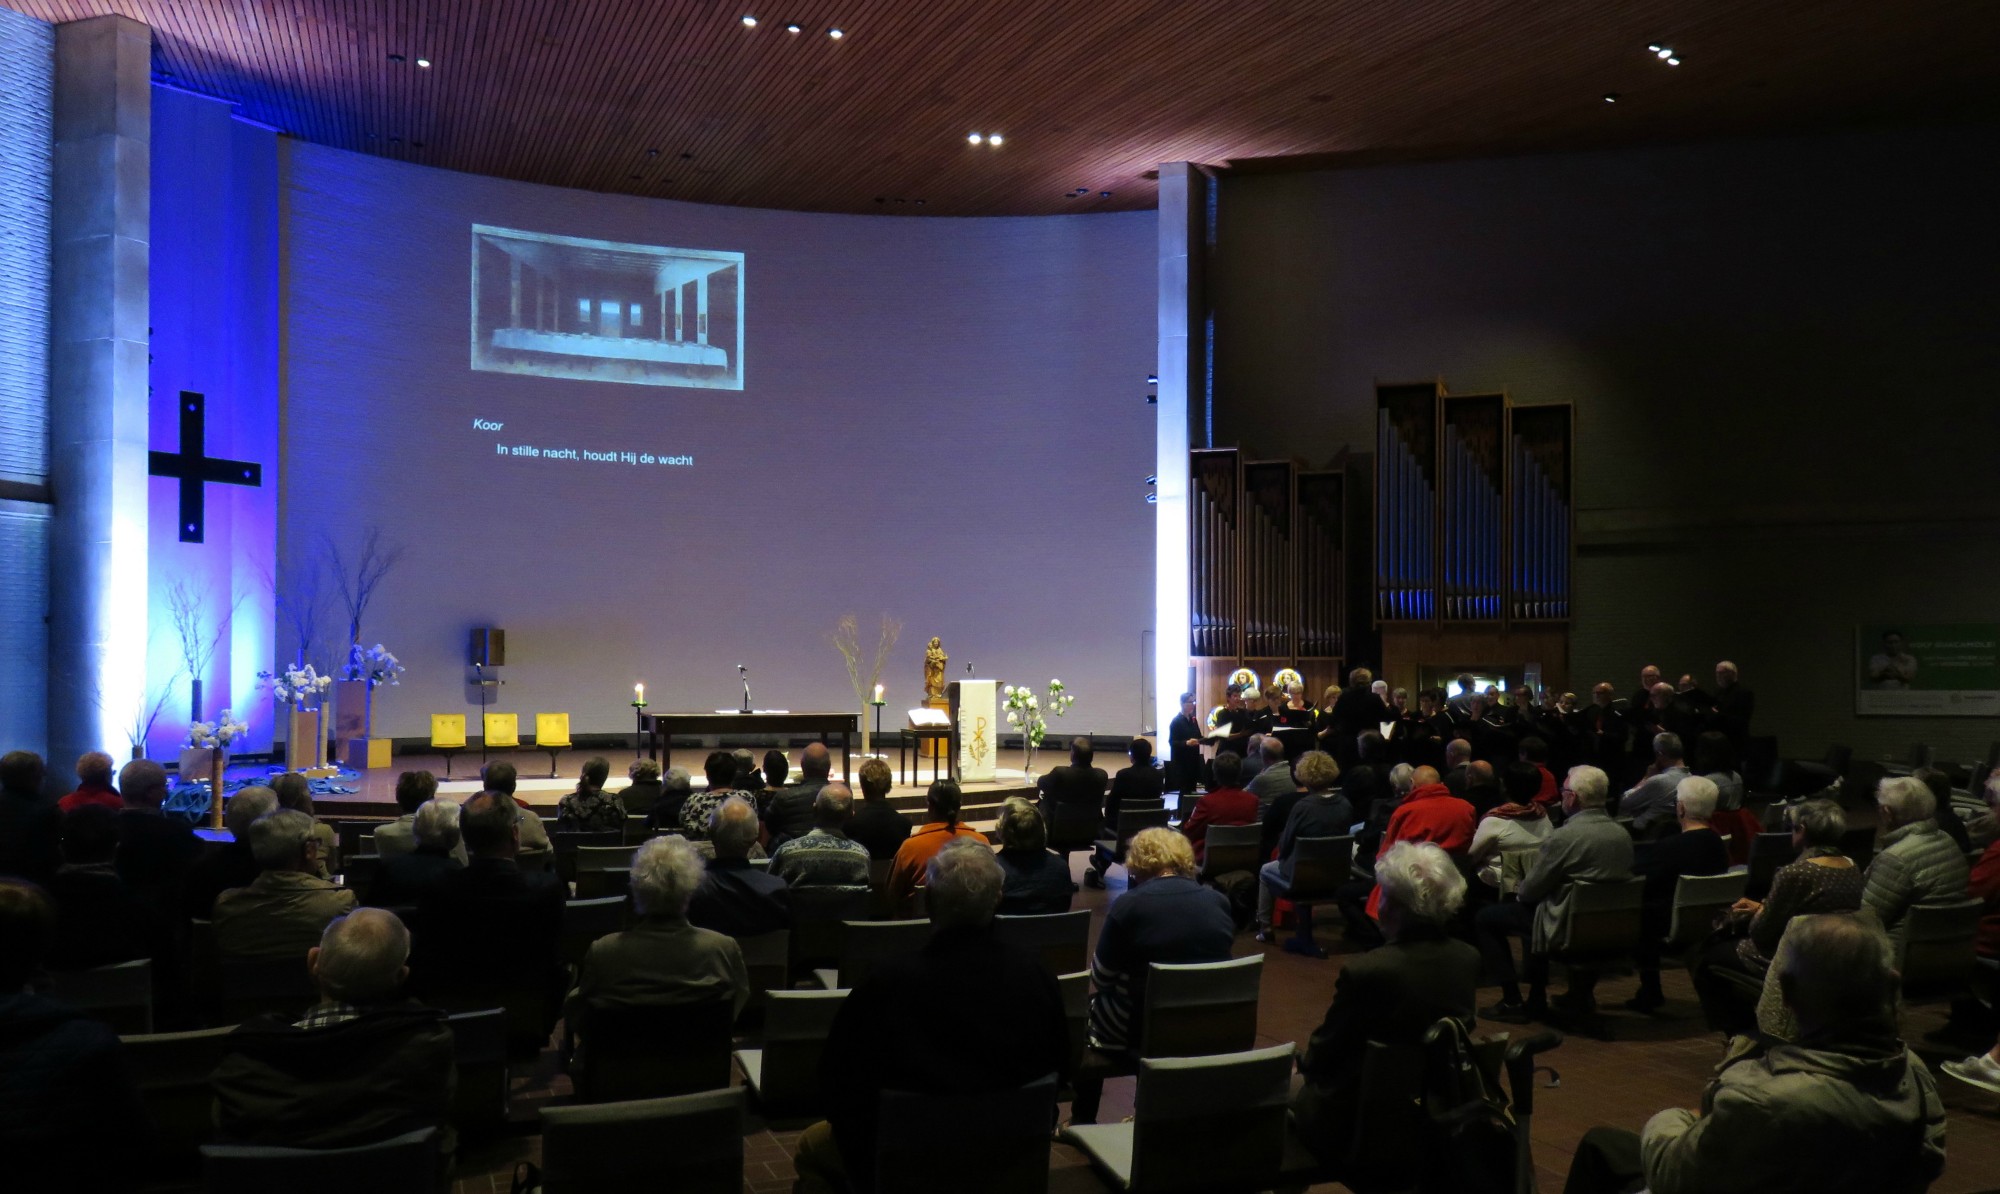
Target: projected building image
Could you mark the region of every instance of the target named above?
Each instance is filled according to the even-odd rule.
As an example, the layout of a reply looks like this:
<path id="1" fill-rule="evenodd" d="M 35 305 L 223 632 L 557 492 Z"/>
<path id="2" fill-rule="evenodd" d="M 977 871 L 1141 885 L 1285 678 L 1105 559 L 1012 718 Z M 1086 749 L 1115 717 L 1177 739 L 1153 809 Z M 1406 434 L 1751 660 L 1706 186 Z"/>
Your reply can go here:
<path id="1" fill-rule="evenodd" d="M 472 225 L 472 369 L 639 384 L 735 389 L 743 388 L 743 253 L 619 243 Z"/>

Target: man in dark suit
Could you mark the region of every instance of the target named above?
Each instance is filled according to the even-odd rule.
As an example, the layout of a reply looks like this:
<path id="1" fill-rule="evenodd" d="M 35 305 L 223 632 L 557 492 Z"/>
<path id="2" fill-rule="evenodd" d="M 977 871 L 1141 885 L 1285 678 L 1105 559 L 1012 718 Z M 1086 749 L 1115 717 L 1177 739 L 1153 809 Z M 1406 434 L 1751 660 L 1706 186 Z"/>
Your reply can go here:
<path id="1" fill-rule="evenodd" d="M 121 769 L 119 787 L 125 805 L 120 814 L 120 839 L 115 865 L 121 879 L 144 898 L 156 900 L 164 906 L 178 906 L 184 880 L 201 853 L 201 843 L 186 823 L 162 816 L 161 807 L 166 796 L 167 776 L 160 763 L 136 759 Z"/>
<path id="2" fill-rule="evenodd" d="M 1102 810 L 1109 783 L 1105 770 L 1092 766 L 1094 751 L 1089 738 L 1080 736 L 1073 739 L 1070 746 L 1070 765 L 1053 768 L 1037 782 L 1044 814 L 1053 823 L 1052 806 L 1076 804 Z"/>
<path id="3" fill-rule="evenodd" d="M 927 891 L 933 935 L 920 951 L 877 963 L 845 1000 L 829 1032 L 820 1070 L 829 1120 L 809 1127 L 798 1143 L 796 1189 L 807 1194 L 873 1187 L 878 1108 L 885 1090 L 942 1095 L 1006 1091 L 1054 1074 L 1058 1087 L 1068 1078 L 1068 1033 L 1058 984 L 1030 953 L 995 938 L 992 921 L 1003 890 L 1003 870 L 986 845 L 967 839 L 945 845 L 927 865 Z M 978 1026 L 981 1048 L 956 1048 L 951 1033 L 911 1033 L 905 1028 L 911 1007 L 949 1009 L 954 1023 Z M 982 1165 L 1008 1165 L 1008 1157 L 982 1157 Z"/>
<path id="4" fill-rule="evenodd" d="M 1434 1022 L 1450 1015 L 1472 1028 L 1481 959 L 1477 950 L 1447 933 L 1467 890 L 1464 878 L 1447 853 L 1434 843 L 1405 841 L 1384 850 L 1374 865 L 1380 898 L 1379 924 L 1387 944 L 1371 952 L 1349 957 L 1337 977 L 1333 999 L 1321 1026 L 1313 1033 L 1298 1067 L 1304 1081 L 1292 1102 L 1292 1112 L 1298 1137 L 1325 1163 L 1337 1163 L 1349 1146 L 1358 1105 L 1363 1060 L 1370 1042 L 1418 1045 Z"/>
<path id="5" fill-rule="evenodd" d="M 888 794 L 892 788 L 893 775 L 885 759 L 870 759 L 863 762 L 859 771 L 862 800 L 857 803 L 852 817 L 845 829 L 845 836 L 867 847 L 872 861 L 892 861 L 904 841 L 910 836 L 913 827 L 909 818 L 888 803 Z"/>
<path id="6" fill-rule="evenodd" d="M 460 808 L 449 800 L 432 799 L 417 808 L 410 826 L 415 849 L 383 858 L 378 876 L 365 894 L 365 903 L 380 907 L 416 907 L 440 888 L 451 874 L 464 868 L 457 857 L 461 845 Z"/>
<path id="7" fill-rule="evenodd" d="M 1755 708 L 1755 694 L 1741 683 L 1737 665 L 1725 660 L 1716 664 L 1715 673 L 1717 688 L 1714 698 L 1714 709 L 1708 726 L 1728 737 L 1740 755 L 1750 732 L 1750 724 Z"/>
<path id="8" fill-rule="evenodd" d="M 421 994 L 468 992 L 482 994 L 515 988 L 546 992 L 544 1039 L 559 1014 L 568 974 L 559 957 L 566 887 L 554 873 L 523 871 L 517 861 L 521 848 L 520 819 L 525 815 L 511 795 L 486 790 L 465 802 L 460 811 L 460 834 L 471 858 L 467 866 L 448 875 L 419 905 L 420 934 L 412 968 Z"/>
<path id="9" fill-rule="evenodd" d="M 732 796 L 718 805 L 711 817 L 709 832 L 714 854 L 688 906 L 687 919 L 691 925 L 744 939 L 791 927 L 790 891 L 784 880 L 750 864 L 748 854 L 759 833 L 754 807 L 742 796 Z"/>
<path id="10" fill-rule="evenodd" d="M 784 786 L 771 795 L 763 817 L 773 848 L 783 840 L 811 832 L 814 826 L 814 803 L 820 790 L 829 782 L 831 761 L 829 749 L 822 743 L 811 743 L 801 753 L 801 780 Z"/>
<path id="11" fill-rule="evenodd" d="M 1168 732 L 1169 754 L 1166 782 L 1182 794 L 1190 794 L 1196 791 L 1201 778 L 1203 760 L 1201 751 L 1203 732 L 1197 716 L 1195 694 L 1186 691 L 1180 697 L 1180 711 L 1171 721 Z"/>

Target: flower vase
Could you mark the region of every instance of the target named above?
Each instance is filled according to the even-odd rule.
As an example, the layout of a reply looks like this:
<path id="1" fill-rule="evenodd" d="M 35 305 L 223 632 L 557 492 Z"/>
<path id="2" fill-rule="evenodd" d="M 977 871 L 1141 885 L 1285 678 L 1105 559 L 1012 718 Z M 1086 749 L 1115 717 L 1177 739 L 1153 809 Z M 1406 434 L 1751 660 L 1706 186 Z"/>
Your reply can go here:
<path id="1" fill-rule="evenodd" d="M 319 715 L 316 711 L 303 709 L 293 706 L 287 712 L 286 766 L 288 770 L 301 772 L 317 766 L 320 749 L 312 744 L 318 737 Z"/>
<path id="2" fill-rule="evenodd" d="M 871 756 L 871 729 L 869 719 L 870 703 L 864 701 L 860 710 L 859 721 L 861 741 L 861 757 L 865 759 Z"/>
<path id="3" fill-rule="evenodd" d="M 1023 733 L 1023 744 L 1025 752 L 1025 760 L 1024 771 L 1026 779 L 1030 784 L 1034 783 L 1037 777 L 1034 769 L 1036 746 L 1032 733 Z"/>
<path id="4" fill-rule="evenodd" d="M 221 830 L 223 826 L 224 802 L 223 798 L 226 752 L 220 747 L 211 748 L 209 762 L 212 780 L 210 829 Z"/>

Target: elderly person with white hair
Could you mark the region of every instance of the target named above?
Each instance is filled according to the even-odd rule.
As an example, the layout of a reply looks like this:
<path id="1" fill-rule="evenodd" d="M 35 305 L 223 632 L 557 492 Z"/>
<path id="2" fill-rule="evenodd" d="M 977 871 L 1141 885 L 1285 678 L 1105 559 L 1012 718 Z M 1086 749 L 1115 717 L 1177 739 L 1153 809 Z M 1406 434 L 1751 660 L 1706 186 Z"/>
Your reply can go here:
<path id="1" fill-rule="evenodd" d="M 672 766 L 659 780 L 660 790 L 646 814 L 646 829 L 654 834 L 663 831 L 679 832 L 681 827 L 681 813 L 692 792 L 692 776 L 686 768 Z"/>
<path id="2" fill-rule="evenodd" d="M 190 918 L 211 919 L 215 902 L 222 892 L 253 884 L 260 869 L 249 847 L 249 827 L 259 818 L 278 809 L 278 797 L 271 788 L 259 785 L 246 785 L 227 800 L 224 816 L 231 840 L 213 844 L 187 874 L 182 889 L 184 912 Z"/>
<path id="3" fill-rule="evenodd" d="M 1728 871 L 1730 864 L 1727 847 L 1710 823 L 1717 810 L 1719 795 L 1716 784 L 1704 777 L 1690 776 L 1681 780 L 1675 796 L 1679 830 L 1652 843 L 1634 869 L 1645 878 L 1640 940 L 1635 952 L 1639 975 L 1639 992 L 1625 1004 L 1630 1011 L 1651 1012 L 1665 1004 L 1659 969 L 1661 942 L 1671 927 L 1672 904 L 1680 876 L 1714 876 Z"/>
<path id="4" fill-rule="evenodd" d="M 707 836 L 714 853 L 697 888 L 687 914 L 691 923 L 739 939 L 790 928 L 791 921 L 790 891 L 785 880 L 751 864 L 749 855 L 761 832 L 755 806 L 748 797 L 738 792 L 716 805 L 708 819 Z"/>
<path id="5" fill-rule="evenodd" d="M 1892 942 L 1864 917 L 1814 914 L 1792 921 L 1773 966 L 1783 1003 L 1800 1028 L 1796 1039 L 1765 1044 L 1737 1037 L 1703 1094 L 1699 1111 L 1673 1108 L 1654 1114 L 1640 1135 L 1608 1126 L 1591 1129 L 1581 1140 L 1565 1189 L 1566 1194 L 1594 1194 L 1645 1187 L 1654 1194 L 1701 1194 L 1727 1190 L 1866 1191 L 1884 1194 L 1919 1194 L 1941 1175 L 1945 1162 L 1946 1113 L 1928 1069 L 1897 1037 L 1895 1009 L 1900 981 Z"/>
<path id="6" fill-rule="evenodd" d="M 800 1138 L 795 1163 L 798 1194 L 872 1189 L 879 1104 L 884 1091 L 963 1095 L 1008 1091 L 1051 1075 L 1059 1086 L 1068 1076 L 1068 1036 L 1058 984 L 1030 951 L 997 939 L 992 925 L 1005 882 L 1001 866 L 985 843 L 963 838 L 947 843 L 927 861 L 925 874 L 932 934 L 921 950 L 878 961 L 845 1000 L 827 1036 L 821 1071 L 829 1121 L 812 1125 Z M 947 1017 L 964 1031 L 909 1032 L 912 1008 Z M 1005 1152 L 967 1156 L 967 1163 L 1004 1171 L 1021 1163 Z M 1047 1157 L 1029 1153 L 1035 1186 L 1047 1182 Z M 964 1032 L 977 1031 L 978 1047 L 968 1045 Z M 951 1188 L 949 1177 L 938 1175 L 937 1188 Z"/>
<path id="7" fill-rule="evenodd" d="M 1935 798 L 1928 786 L 1914 776 L 1883 779 L 1877 791 L 1877 850 L 1867 869 L 1862 903 L 1877 915 L 1886 930 L 1893 931 L 1914 904 L 1947 903 L 1967 898 L 1970 866 L 1963 850 L 1937 825 Z"/>
<path id="8" fill-rule="evenodd" d="M 453 1148 L 450 1125 L 456 1076 L 453 1040 L 444 1012 L 416 1004 L 401 996 L 412 938 L 399 918 L 384 909 L 363 908 L 331 921 L 304 958 L 321 998 L 301 1019 L 268 1015 L 247 1021 L 229 1037 L 229 1052 L 211 1077 L 218 1133 L 225 1143 L 322 1149 L 369 1144 L 422 1128 L 438 1127 L 447 1159 Z"/>
<path id="9" fill-rule="evenodd" d="M 1378 949 L 1349 958 L 1337 976 L 1332 1002 L 1320 1027 L 1313 1033 L 1297 1067 L 1304 1080 L 1292 1103 L 1292 1121 L 1299 1138 L 1325 1164 L 1336 1164 L 1350 1145 L 1365 1052 L 1370 1042 L 1416 1045 L 1439 1019 L 1452 1016 L 1471 1028 L 1475 1016 L 1480 957 L 1475 948 L 1449 935 L 1448 928 L 1466 896 L 1466 881 L 1446 851 L 1431 842 L 1402 841 L 1384 850 L 1375 863 L 1376 886 L 1381 893 L 1379 924 L 1387 943 Z"/>
<path id="10" fill-rule="evenodd" d="M 223 892 L 216 900 L 212 923 L 218 952 L 226 958 L 299 958 L 317 941 L 331 920 L 355 909 L 356 894 L 317 876 L 320 842 L 314 818 L 305 813 L 282 808 L 259 817 L 248 828 L 249 847 L 261 871 L 251 884 Z"/>
<path id="11" fill-rule="evenodd" d="M 438 889 L 448 875 L 463 868 L 464 850 L 460 825 L 461 807 L 450 799 L 432 799 L 419 806 L 410 819 L 412 850 L 383 857 L 377 876 L 363 896 L 366 904 L 382 907 L 414 907 Z"/>
<path id="12" fill-rule="evenodd" d="M 1680 735 L 1662 731 L 1652 738 L 1654 761 L 1641 782 L 1625 792 L 1618 802 L 1617 815 L 1630 820 L 1632 836 L 1642 840 L 1672 832 L 1675 819 L 1675 802 L 1680 782 L 1691 774 L 1685 763 L 1685 745 Z"/>
<path id="13" fill-rule="evenodd" d="M 638 919 L 631 929 L 608 935 L 592 943 L 581 965 L 571 1007 L 663 1005 L 728 1000 L 739 1015 L 751 995 L 747 972 L 737 941 L 724 934 L 695 926 L 688 921 L 689 904 L 704 876 L 703 861 L 692 844 L 681 838 L 663 837 L 650 840 L 637 850 L 630 871 L 631 895 Z"/>

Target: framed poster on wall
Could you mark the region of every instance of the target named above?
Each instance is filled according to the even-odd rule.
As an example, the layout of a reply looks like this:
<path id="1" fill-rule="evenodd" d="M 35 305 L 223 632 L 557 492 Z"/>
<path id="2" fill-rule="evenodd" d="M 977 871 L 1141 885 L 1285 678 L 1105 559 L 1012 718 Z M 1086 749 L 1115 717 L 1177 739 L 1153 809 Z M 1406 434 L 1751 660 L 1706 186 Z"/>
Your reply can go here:
<path id="1" fill-rule="evenodd" d="M 1882 623 L 1861 624 L 1857 629 L 1854 650 L 1856 669 L 1855 713 L 1862 716 L 2000 716 L 2000 623 Z"/>

